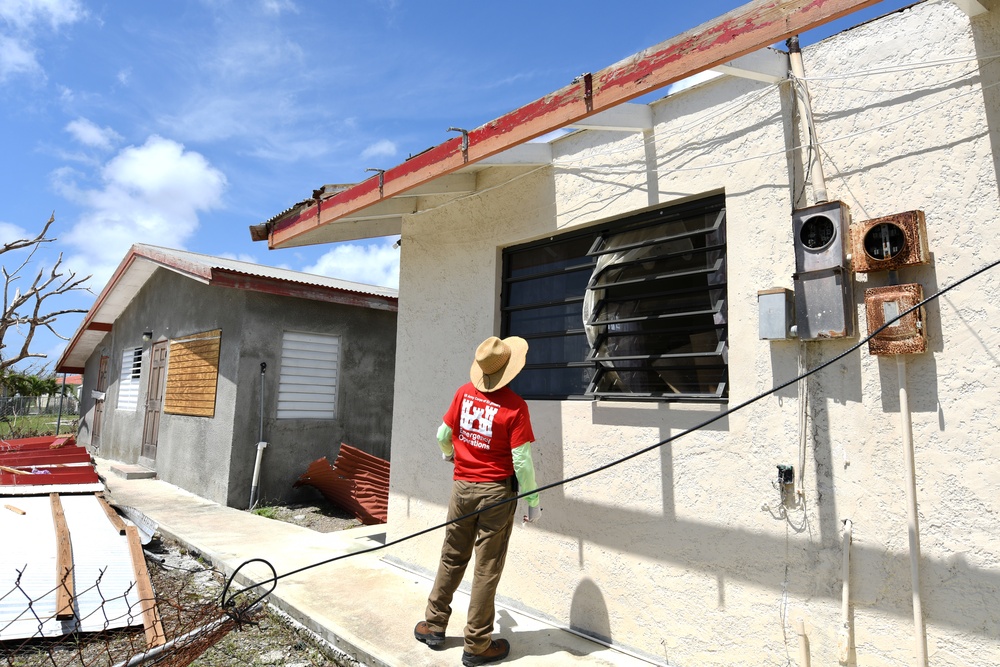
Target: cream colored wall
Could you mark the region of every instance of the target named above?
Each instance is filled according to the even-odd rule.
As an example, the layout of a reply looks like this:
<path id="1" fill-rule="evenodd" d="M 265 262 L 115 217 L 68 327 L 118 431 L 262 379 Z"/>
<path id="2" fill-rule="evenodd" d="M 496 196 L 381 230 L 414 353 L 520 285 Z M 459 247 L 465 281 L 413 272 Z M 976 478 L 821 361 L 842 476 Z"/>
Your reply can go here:
<path id="1" fill-rule="evenodd" d="M 775 465 L 798 463 L 799 399 L 793 386 L 690 435 L 605 472 L 543 493 L 543 522 L 515 530 L 499 595 L 537 613 L 674 665 L 784 665 L 798 650 L 793 620 L 806 619 L 815 665 L 837 664 L 841 606 L 841 520 L 853 520 L 852 612 L 858 665 L 913 665 L 913 633 L 896 366 L 861 349 L 808 381 L 808 443 L 804 507 L 780 514 Z M 725 190 L 727 200 L 730 408 L 796 375 L 799 344 L 758 340 L 756 292 L 774 286 L 792 287 L 791 211 L 793 198 L 787 147 L 794 143 L 789 90 L 726 77 L 656 103 L 653 135 L 583 131 L 554 142 L 555 167 L 524 171 L 506 186 L 510 172 L 481 172 L 478 195 L 406 219 L 403 230 L 396 393 L 394 404 L 390 540 L 443 521 L 452 468 L 440 459 L 433 436 L 455 388 L 467 379 L 473 348 L 498 329 L 500 249 L 658 204 Z M 929 295 L 997 257 L 1000 211 L 996 173 L 1000 117 L 994 85 L 1000 80 L 1000 63 L 978 65 L 968 58 L 999 53 L 1000 7 L 972 21 L 950 3 L 927 2 L 805 49 L 806 75 L 849 77 L 811 82 L 830 195 L 849 203 L 856 221 L 917 208 L 925 210 L 934 265 L 899 272 L 902 282 L 921 282 Z M 1000 651 L 1000 479 L 996 388 L 1000 385 L 1000 273 L 994 270 L 928 306 L 930 353 L 908 359 L 923 554 L 921 583 L 931 665 L 996 665 Z M 720 414 L 724 406 L 709 404 L 532 401 L 539 482 L 559 480 L 644 448 Z M 389 557 L 430 572 L 436 567 L 441 531 L 392 547 Z M 804 345 L 810 367 L 847 349 L 858 339 Z M 887 283 L 885 275 L 856 276 L 859 328 L 864 335 L 863 289 Z M 860 71 L 946 59 L 963 58 L 953 64 L 859 76 Z M 503 632 L 516 643 L 517 627 Z"/>

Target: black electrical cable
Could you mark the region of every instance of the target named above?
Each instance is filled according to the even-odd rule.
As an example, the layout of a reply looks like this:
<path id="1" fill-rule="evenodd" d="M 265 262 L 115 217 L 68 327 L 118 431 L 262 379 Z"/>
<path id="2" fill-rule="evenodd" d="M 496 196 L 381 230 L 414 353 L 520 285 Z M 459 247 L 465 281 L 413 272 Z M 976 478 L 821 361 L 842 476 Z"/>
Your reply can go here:
<path id="1" fill-rule="evenodd" d="M 966 282 L 1000 265 L 1000 258 L 982 267 L 926 298 L 892 318 L 855 344 L 820 365 L 718 414 L 692 427 L 625 456 L 587 471 L 538 487 L 532 491 L 523 493 L 445 522 L 373 547 L 337 556 L 278 575 L 243 589 L 237 595 L 310 569 L 351 557 L 382 550 L 423 535 L 524 497 L 573 482 L 621 464 L 672 442 L 690 433 L 701 429 L 785 388 L 794 384 L 834 364 L 860 348 L 878 334 L 904 317 Z"/>

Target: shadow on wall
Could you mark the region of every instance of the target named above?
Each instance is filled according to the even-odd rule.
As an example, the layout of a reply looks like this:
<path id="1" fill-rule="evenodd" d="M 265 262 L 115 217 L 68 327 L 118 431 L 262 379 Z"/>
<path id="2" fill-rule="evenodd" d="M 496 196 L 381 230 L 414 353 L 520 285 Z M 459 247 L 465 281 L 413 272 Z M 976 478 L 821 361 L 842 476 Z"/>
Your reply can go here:
<path id="1" fill-rule="evenodd" d="M 572 599 L 570 613 L 570 628 L 608 644 L 612 643 L 609 613 L 601 590 L 593 580 L 585 578 L 578 584 Z"/>
<path id="2" fill-rule="evenodd" d="M 1000 174 L 1000 58 L 995 57 L 1000 48 L 1000 0 L 979 0 L 989 11 L 971 19 L 971 26 L 977 55 L 980 59 L 979 66 L 986 115 L 994 162 L 995 173 Z M 997 178 L 998 188 L 1000 188 L 1000 178 Z"/>

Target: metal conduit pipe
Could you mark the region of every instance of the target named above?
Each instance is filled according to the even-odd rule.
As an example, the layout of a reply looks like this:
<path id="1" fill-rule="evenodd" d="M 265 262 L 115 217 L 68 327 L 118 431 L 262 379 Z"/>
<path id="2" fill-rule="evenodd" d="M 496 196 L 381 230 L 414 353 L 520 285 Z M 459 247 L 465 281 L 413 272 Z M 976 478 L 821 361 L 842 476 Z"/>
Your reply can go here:
<path id="1" fill-rule="evenodd" d="M 818 136 L 812 114 L 811 102 L 805 78 L 802 56 L 798 36 L 792 36 L 786 41 L 789 51 L 789 58 L 790 66 L 793 77 L 793 86 L 800 118 L 805 123 L 808 137 L 808 144 L 813 154 L 810 166 L 810 178 L 813 186 L 814 204 L 829 201 L 819 148 Z"/>
<path id="2" fill-rule="evenodd" d="M 926 631 L 922 610 L 919 569 L 920 550 L 918 512 L 917 508 L 915 470 L 911 415 L 908 401 L 906 363 L 905 355 L 896 355 L 899 390 L 899 399 L 905 467 L 905 480 L 908 517 L 908 530 L 914 628 L 917 660 L 915 664 L 919 667 L 927 667 L 927 654 Z"/>

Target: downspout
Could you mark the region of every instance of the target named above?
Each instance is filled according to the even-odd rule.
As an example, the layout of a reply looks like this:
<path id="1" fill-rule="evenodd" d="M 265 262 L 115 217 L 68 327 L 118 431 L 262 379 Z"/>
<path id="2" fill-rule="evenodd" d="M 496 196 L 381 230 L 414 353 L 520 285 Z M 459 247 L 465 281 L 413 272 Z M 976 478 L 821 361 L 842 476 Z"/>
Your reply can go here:
<path id="1" fill-rule="evenodd" d="M 810 667 L 811 660 L 808 635 L 806 634 L 804 620 L 801 618 L 797 618 L 795 627 L 799 640 L 799 667 Z"/>
<path id="2" fill-rule="evenodd" d="M 62 379 L 61 394 L 59 399 L 59 403 L 56 428 L 56 436 L 58 437 L 60 433 L 62 409 L 63 409 L 63 402 L 65 398 L 66 380 L 67 375 L 64 371 L 62 375 Z"/>

